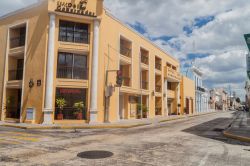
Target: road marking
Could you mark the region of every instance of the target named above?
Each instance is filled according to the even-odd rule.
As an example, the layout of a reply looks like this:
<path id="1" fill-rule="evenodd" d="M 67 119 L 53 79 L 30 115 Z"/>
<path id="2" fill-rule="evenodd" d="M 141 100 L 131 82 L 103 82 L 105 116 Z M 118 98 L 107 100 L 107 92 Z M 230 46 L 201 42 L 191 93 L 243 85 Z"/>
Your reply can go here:
<path id="1" fill-rule="evenodd" d="M 25 141 L 33 142 L 37 142 L 41 139 L 29 137 L 15 136 L 11 136 L 11 138 L 12 138 Z"/>
<path id="2" fill-rule="evenodd" d="M 6 132 L 6 134 L 16 134 L 26 136 L 34 136 L 45 137 L 43 135 L 35 134 L 26 133 L 22 132 Z M 0 133 L 0 135 L 1 135 L 1 134 Z"/>
<path id="3" fill-rule="evenodd" d="M 12 141 L 0 138 L 0 144 L 10 144 L 17 145 L 22 143 L 16 141 Z"/>

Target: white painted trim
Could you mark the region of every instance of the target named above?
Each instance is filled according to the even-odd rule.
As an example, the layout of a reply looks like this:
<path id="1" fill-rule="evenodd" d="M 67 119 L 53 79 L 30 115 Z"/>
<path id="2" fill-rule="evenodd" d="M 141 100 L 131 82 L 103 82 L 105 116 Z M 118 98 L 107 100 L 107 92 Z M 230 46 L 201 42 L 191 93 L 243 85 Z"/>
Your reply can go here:
<path id="1" fill-rule="evenodd" d="M 121 34 L 119 34 L 118 41 L 117 47 L 118 46 L 117 50 L 119 51 L 118 54 L 119 58 L 118 56 L 118 68 L 120 71 L 121 57 L 120 50 L 121 52 L 120 47 Z M 118 87 L 118 100 L 117 104 L 118 102 L 117 106 L 118 104 L 118 109 L 117 113 L 118 117 L 117 116 L 117 121 L 120 121 L 121 120 L 120 115 L 120 95 L 121 91 L 120 93 L 120 87 Z"/>
<path id="2" fill-rule="evenodd" d="M 136 31 L 132 28 L 127 25 L 113 15 L 108 11 L 105 9 L 105 14 L 110 17 L 114 20 L 121 24 L 122 25 L 126 28 L 128 29 L 139 36 L 140 37 L 148 42 L 158 49 L 165 54 L 171 58 L 175 61 L 179 62 L 179 60 L 166 52 L 166 51 L 161 48 L 147 38 L 141 34 Z"/>
<path id="3" fill-rule="evenodd" d="M 29 22 L 28 20 L 25 22 L 26 28 L 25 43 L 24 56 L 23 72 L 22 88 L 21 102 L 20 115 L 20 124 L 22 119 L 22 115 L 23 109 L 22 111 L 23 105 L 24 91 L 25 79 L 26 63 L 27 54 L 26 56 L 27 52 L 28 38 Z"/>
<path id="4" fill-rule="evenodd" d="M 6 74 L 6 70 L 8 66 L 7 61 L 8 63 L 9 48 L 9 42 L 10 30 L 8 27 L 7 38 L 6 43 L 7 41 L 6 48 L 5 60 L 4 71 L 4 76 L 3 85 L 2 100 L 2 109 L 1 116 L 1 120 L 4 121 L 6 117 L 5 115 L 6 113 L 6 109 L 4 107 L 4 102 L 5 104 L 4 100 L 6 100 L 6 81 L 7 83 L 6 79 L 7 75 Z"/>

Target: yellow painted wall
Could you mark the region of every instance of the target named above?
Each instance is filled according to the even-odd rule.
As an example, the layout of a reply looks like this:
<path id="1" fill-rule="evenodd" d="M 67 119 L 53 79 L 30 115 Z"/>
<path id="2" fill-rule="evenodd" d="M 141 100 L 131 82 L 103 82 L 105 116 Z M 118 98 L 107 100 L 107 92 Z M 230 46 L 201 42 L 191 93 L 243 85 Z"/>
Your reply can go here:
<path id="1" fill-rule="evenodd" d="M 195 113 L 195 82 L 192 80 L 184 76 L 182 76 L 181 87 L 181 113 L 184 114 L 184 110 L 186 106 L 186 98 L 193 99 L 193 113 Z M 190 114 L 191 112 L 191 100 L 188 102 L 190 103 L 189 106 Z"/>
<path id="2" fill-rule="evenodd" d="M 25 23 L 27 31 L 27 38 L 26 53 L 26 57 L 24 78 L 23 83 L 24 81 L 23 98 L 23 106 L 22 108 L 23 112 L 22 116 L 23 116 L 22 122 L 25 120 L 26 112 L 27 107 L 34 107 L 36 110 L 36 123 L 41 123 L 43 120 L 42 111 L 44 98 L 45 78 L 45 64 L 47 52 L 47 47 L 46 43 L 47 39 L 48 17 L 48 5 L 45 0 L 40 6 L 35 7 L 30 10 L 24 11 L 15 15 L 0 20 L 0 33 L 5 35 L 1 35 L 2 43 L 7 43 L 7 33 L 9 26 L 13 26 Z M 31 78 L 34 80 L 35 85 L 31 90 L 28 85 Z M 42 81 L 42 86 L 37 88 L 36 84 L 37 79 Z M 7 47 L 1 44 L 0 46 L 3 47 L 3 52 L 5 52 Z M 6 55 L 1 53 L 1 57 Z M 14 66 L 9 66 L 10 70 Z M 4 65 L 0 64 L 1 68 Z M 1 60 L 0 63 L 4 63 Z M 11 62 L 10 65 L 14 65 Z M 7 69 L 5 73 L 8 73 Z M 6 37 L 2 37 L 2 36 L 6 36 Z"/>
<path id="3" fill-rule="evenodd" d="M 179 62 L 168 55 L 164 52 L 159 49 L 143 38 L 133 31 L 123 25 L 108 14 L 103 14 L 102 16 L 100 34 L 100 60 L 99 76 L 100 74 L 99 83 L 100 83 L 99 92 L 103 92 L 104 82 L 105 69 L 110 70 L 119 70 L 119 50 L 120 36 L 121 36 L 132 42 L 132 87 L 129 89 L 135 93 L 132 94 L 140 94 L 140 82 L 139 84 L 140 79 L 139 74 L 140 76 L 139 63 L 140 61 L 139 56 L 141 47 L 149 51 L 149 106 L 149 117 L 152 118 L 155 116 L 155 96 L 152 96 L 151 92 L 155 90 L 155 57 L 157 56 L 161 58 L 162 62 L 162 69 L 161 73 L 162 77 L 161 81 L 161 85 L 163 85 L 164 77 L 164 73 L 163 67 L 166 66 L 167 62 L 172 64 L 176 66 L 179 71 Z M 110 121 L 116 121 L 118 117 L 119 109 L 119 88 L 116 88 L 115 92 L 111 98 L 110 112 Z M 98 94 L 100 103 L 98 104 L 99 112 L 99 120 L 102 120 L 103 108 L 103 98 L 102 94 Z M 116 77 L 116 73 L 115 72 L 109 73 L 108 84 L 115 84 Z M 164 106 L 162 103 L 163 109 L 164 111 Z"/>
<path id="4" fill-rule="evenodd" d="M 149 118 L 155 117 L 155 97 L 152 92 L 155 90 L 155 62 L 156 56 L 161 60 L 162 70 L 158 72 L 162 75 L 157 83 L 164 86 L 164 67 L 169 63 L 177 67 L 178 72 L 180 65 L 178 61 L 167 54 L 131 29 L 125 26 L 103 10 L 102 0 L 92 0 L 88 2 L 87 10 L 97 13 L 96 14 L 101 21 L 100 28 L 99 56 L 98 91 L 98 121 L 103 123 L 104 119 L 105 100 L 104 95 L 106 72 L 108 70 L 118 70 L 120 65 L 120 56 L 119 52 L 120 48 L 120 37 L 122 36 L 132 42 L 131 77 L 132 80 L 130 88 L 115 88 L 113 95 L 110 99 L 109 120 L 112 122 L 119 120 L 119 92 L 122 90 L 130 94 L 124 97 L 126 102 L 129 95 L 139 95 L 141 93 L 140 86 L 140 55 L 140 48 L 146 49 L 149 53 L 149 90 L 145 92 L 149 97 Z M 54 70 L 55 74 L 54 85 L 54 100 L 56 87 L 77 88 L 88 88 L 88 103 L 90 103 L 91 74 L 92 62 L 93 20 L 83 16 L 61 13 L 57 13 L 56 20 L 55 45 L 55 61 Z M 26 66 L 24 78 L 23 111 L 24 121 L 27 107 L 32 107 L 36 108 L 36 123 L 42 123 L 43 119 L 42 111 L 44 104 L 46 72 L 47 46 L 49 13 L 55 10 L 56 4 L 55 0 L 44 1 L 42 5 L 7 18 L 0 21 L 0 27 L 1 43 L 6 43 L 7 35 L 7 26 L 28 21 L 28 34 L 26 49 Z M 87 52 L 89 66 L 89 80 L 84 81 L 59 79 L 56 78 L 57 60 L 59 51 L 79 53 Z M 71 43 L 58 42 L 59 24 L 59 20 L 67 20 L 76 22 L 89 23 L 91 45 L 82 45 Z M 4 57 L 5 57 L 6 45 L 0 44 L 0 67 L 3 67 Z M 116 85 L 116 72 L 108 72 L 108 84 Z M 136 111 L 136 104 L 127 103 L 126 107 Z M 162 101 L 156 102 L 162 105 L 162 110 L 164 110 L 163 91 L 160 95 Z M 34 80 L 35 85 L 32 89 L 28 87 L 30 79 Z M 42 87 L 36 87 L 36 81 L 42 79 Z M 0 70 L 0 86 L 3 76 L 2 70 Z M 128 119 L 131 118 L 129 111 L 125 115 Z M 175 93 L 178 93 L 175 87 Z M 2 88 L 0 87 L 0 93 Z"/>

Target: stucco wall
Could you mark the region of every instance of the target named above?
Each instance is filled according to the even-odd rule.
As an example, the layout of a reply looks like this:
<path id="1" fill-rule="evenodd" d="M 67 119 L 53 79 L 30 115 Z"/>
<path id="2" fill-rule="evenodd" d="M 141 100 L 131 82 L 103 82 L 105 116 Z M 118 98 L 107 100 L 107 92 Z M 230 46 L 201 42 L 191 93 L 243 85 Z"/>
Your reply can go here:
<path id="1" fill-rule="evenodd" d="M 46 1 L 42 1 L 44 2 L 40 5 L 32 8 L 32 9 L 21 12 L 15 15 L 4 18 L 0 20 L 0 25 L 1 29 L 0 30 L 1 36 L 2 43 L 7 43 L 7 37 L 6 32 L 8 31 L 8 27 L 17 25 L 25 23 L 27 31 L 27 38 L 26 40 L 27 44 L 25 47 L 25 61 L 24 63 L 25 69 L 23 80 L 23 93 L 22 100 L 23 120 L 25 120 L 26 112 L 27 108 L 31 107 L 36 109 L 36 123 L 40 123 L 42 120 L 42 113 L 44 93 L 45 81 L 45 75 L 46 57 L 47 47 L 46 42 L 47 38 L 48 16 L 48 5 Z M 1 58 L 6 55 L 4 53 L 6 48 L 7 48 L 5 44 L 0 44 L 0 47 L 2 47 L 3 53 L 1 51 Z M 35 85 L 33 88 L 29 88 L 29 81 L 33 78 Z M 36 84 L 37 79 L 42 81 L 42 86 L 38 87 Z M 3 63 L 1 59 L 0 64 L 1 68 Z M 0 77 L 2 78 L 2 69 Z M 5 73 L 8 73 L 7 69 Z"/>
<path id="2" fill-rule="evenodd" d="M 193 112 L 195 112 L 195 105 L 196 107 L 195 100 L 195 82 L 192 80 L 184 76 L 182 76 L 181 89 L 181 112 L 184 113 L 184 110 L 186 106 L 186 100 L 187 98 L 191 100 L 190 101 L 193 101 Z M 191 106 L 191 102 L 190 102 L 189 106 L 189 110 L 192 110 Z"/>
<path id="3" fill-rule="evenodd" d="M 132 42 L 132 59 L 131 63 L 132 69 L 132 87 L 128 89 L 129 93 L 134 92 L 130 95 L 140 94 L 140 62 L 140 47 L 141 47 L 149 51 L 149 88 L 148 92 L 149 96 L 149 117 L 151 118 L 155 116 L 155 96 L 151 95 L 151 93 L 155 88 L 155 56 L 156 56 L 162 59 L 162 69 L 161 73 L 162 77 L 162 89 L 164 86 L 164 67 L 167 62 L 177 66 L 179 71 L 179 62 L 162 51 L 143 38 L 133 31 L 126 27 L 107 13 L 102 16 L 100 31 L 100 62 L 99 71 L 100 75 L 99 80 L 99 100 L 99 104 L 98 104 L 100 112 L 99 113 L 99 118 L 103 117 L 104 103 L 103 97 L 105 69 L 110 70 L 119 70 L 119 64 L 120 36 L 121 36 Z M 110 120 L 113 121 L 117 120 L 118 116 L 119 108 L 119 88 L 116 88 L 114 93 L 110 100 Z M 115 85 L 116 77 L 116 72 L 109 72 L 108 83 Z M 162 100 L 162 107 L 164 111 L 164 103 Z"/>

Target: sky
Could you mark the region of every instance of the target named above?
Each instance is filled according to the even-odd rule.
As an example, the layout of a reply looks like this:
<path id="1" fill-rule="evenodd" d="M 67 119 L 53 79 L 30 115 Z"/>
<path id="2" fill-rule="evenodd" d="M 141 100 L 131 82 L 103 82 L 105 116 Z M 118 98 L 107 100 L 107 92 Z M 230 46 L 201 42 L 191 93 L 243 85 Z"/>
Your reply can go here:
<path id="1" fill-rule="evenodd" d="M 242 34 L 250 33 L 250 5 L 249 0 L 160 0 L 105 0 L 105 6 L 111 13 L 162 48 L 167 52 L 180 60 L 183 73 L 186 73 L 192 62 L 204 72 L 204 84 L 209 88 L 217 87 L 218 88 L 222 87 L 227 88 L 230 84 L 233 90 L 244 99 L 244 88 L 246 77 L 246 58 L 247 48 Z M 0 5 L 0 16 L 11 11 L 28 5 L 38 0 L 1 0 Z"/>

